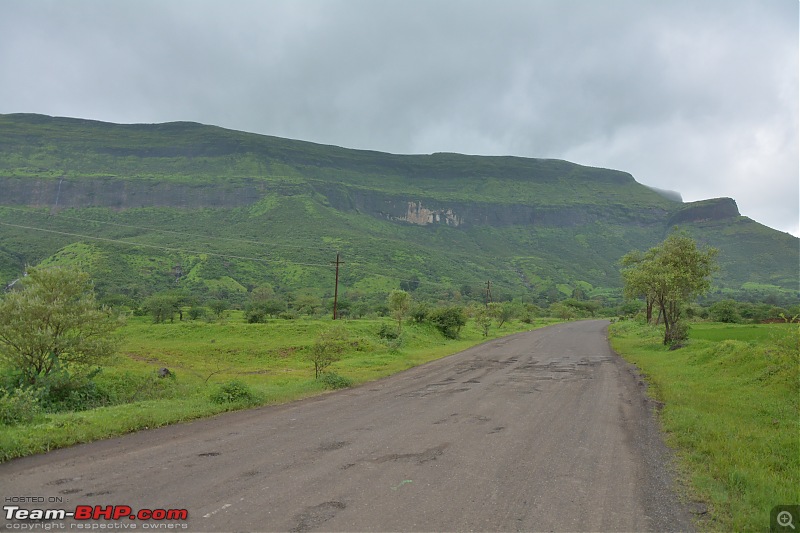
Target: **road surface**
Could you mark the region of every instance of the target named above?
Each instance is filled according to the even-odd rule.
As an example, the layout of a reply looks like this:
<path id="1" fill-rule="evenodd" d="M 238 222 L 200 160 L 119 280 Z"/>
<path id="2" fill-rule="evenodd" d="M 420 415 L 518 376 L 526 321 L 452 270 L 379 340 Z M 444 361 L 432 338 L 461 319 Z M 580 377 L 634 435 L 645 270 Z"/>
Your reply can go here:
<path id="1" fill-rule="evenodd" d="M 607 345 L 605 320 L 561 324 L 488 342 L 461 353 L 364 386 L 284 405 L 261 408 L 69 448 L 0 465 L 0 496 L 64 498 L 63 507 L 125 505 L 135 509 L 188 509 L 189 521 L 170 523 L 194 531 L 655 531 L 692 529 L 688 511 L 677 502 L 667 466 L 667 455 L 639 378 Z M 19 504 L 20 508 L 59 508 L 58 504 Z M 115 525 L 126 528 L 145 523 L 121 520 Z"/>

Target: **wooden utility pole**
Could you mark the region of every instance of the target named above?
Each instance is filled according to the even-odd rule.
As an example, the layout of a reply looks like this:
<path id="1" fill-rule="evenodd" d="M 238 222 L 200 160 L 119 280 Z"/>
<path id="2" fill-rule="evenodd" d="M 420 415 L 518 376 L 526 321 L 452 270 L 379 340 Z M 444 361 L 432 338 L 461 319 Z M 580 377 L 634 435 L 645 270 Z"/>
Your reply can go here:
<path id="1" fill-rule="evenodd" d="M 492 302 L 491 293 L 491 281 L 487 279 L 486 286 L 486 291 L 485 304 L 488 308 L 488 304 Z"/>
<path id="2" fill-rule="evenodd" d="M 336 261 L 331 264 L 335 264 L 335 289 L 333 311 L 333 320 L 337 319 L 338 292 L 339 265 L 343 264 L 339 258 L 341 256 L 337 252 Z"/>

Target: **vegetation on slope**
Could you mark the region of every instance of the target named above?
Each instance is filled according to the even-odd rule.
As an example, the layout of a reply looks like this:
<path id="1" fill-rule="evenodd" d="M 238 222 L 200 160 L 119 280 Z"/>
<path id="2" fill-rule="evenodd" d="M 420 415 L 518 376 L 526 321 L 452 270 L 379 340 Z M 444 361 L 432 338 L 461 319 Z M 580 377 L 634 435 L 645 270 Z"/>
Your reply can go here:
<path id="1" fill-rule="evenodd" d="M 662 345 L 660 329 L 631 321 L 611 325 L 610 337 L 613 348 L 640 369 L 650 385 L 649 393 L 664 404 L 659 416 L 669 445 L 676 448 L 691 500 L 708 503 L 707 514 L 699 514 L 700 525 L 705 529 L 728 531 L 759 531 L 768 528 L 770 508 L 800 501 L 800 330 L 796 324 L 743 325 L 703 323 L 693 323 L 688 346 L 670 352 Z"/>

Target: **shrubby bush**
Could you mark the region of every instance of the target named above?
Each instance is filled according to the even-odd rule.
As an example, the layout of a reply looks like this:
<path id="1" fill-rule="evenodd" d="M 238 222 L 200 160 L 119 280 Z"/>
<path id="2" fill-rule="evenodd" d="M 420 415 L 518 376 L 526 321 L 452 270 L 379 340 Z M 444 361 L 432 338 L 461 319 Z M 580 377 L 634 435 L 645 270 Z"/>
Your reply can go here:
<path id="1" fill-rule="evenodd" d="M 321 381 L 325 386 L 327 388 L 336 390 L 337 389 L 347 388 L 352 386 L 352 380 L 350 379 L 332 372 L 325 372 L 320 375 L 319 381 Z"/>
<path id="2" fill-rule="evenodd" d="M 712 304 L 709 309 L 709 313 L 713 321 L 728 323 L 737 323 L 741 322 L 741 316 L 738 309 L 738 304 L 733 300 L 724 300 Z"/>
<path id="3" fill-rule="evenodd" d="M 256 396 L 248 385 L 239 380 L 232 380 L 218 386 L 214 389 L 210 396 L 210 400 L 214 403 L 218 404 L 235 403 L 251 403 L 256 400 Z"/>
<path id="4" fill-rule="evenodd" d="M 463 308 L 458 306 L 449 306 L 451 307 L 438 308 L 429 312 L 426 319 L 433 324 L 446 338 L 457 339 L 463 326 L 466 324 L 466 317 Z"/>
<path id="5" fill-rule="evenodd" d="M 29 422 L 32 421 L 41 410 L 38 396 L 35 390 L 31 388 L 19 388 L 8 391 L 4 388 L 0 388 L 0 423 L 10 425 Z"/>

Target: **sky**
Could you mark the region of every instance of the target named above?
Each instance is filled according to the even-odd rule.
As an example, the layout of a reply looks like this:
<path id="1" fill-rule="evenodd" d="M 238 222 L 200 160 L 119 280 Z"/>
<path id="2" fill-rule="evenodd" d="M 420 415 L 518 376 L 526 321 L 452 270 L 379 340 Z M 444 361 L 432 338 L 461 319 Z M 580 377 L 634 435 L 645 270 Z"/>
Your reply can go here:
<path id="1" fill-rule="evenodd" d="M 0 113 L 39 113 L 123 123 L 193 121 L 246 131 L 346 147 L 407 154 L 442 152 L 565 159 L 580 164 L 627 171 L 645 185 L 679 192 L 685 202 L 718 197 L 734 197 L 742 214 L 773 228 L 800 236 L 798 106 L 799 1 L 795 0 L 423 0 L 0 0 Z"/>

